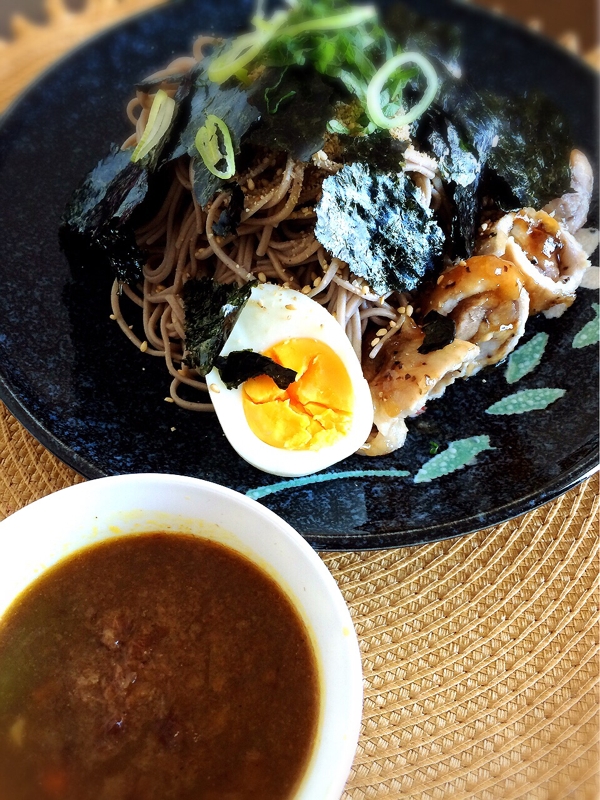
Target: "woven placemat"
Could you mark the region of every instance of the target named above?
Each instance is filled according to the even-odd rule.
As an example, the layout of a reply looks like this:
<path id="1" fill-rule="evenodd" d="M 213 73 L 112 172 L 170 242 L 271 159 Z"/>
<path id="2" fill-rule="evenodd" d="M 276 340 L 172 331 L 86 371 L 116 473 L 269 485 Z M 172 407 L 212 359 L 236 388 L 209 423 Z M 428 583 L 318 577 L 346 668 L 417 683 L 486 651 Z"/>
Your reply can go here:
<path id="1" fill-rule="evenodd" d="M 432 800 L 479 798 L 486 800 L 598 800 L 598 727 L 599 623 L 598 604 L 598 480 L 593 478 L 554 502 L 508 523 L 454 540 L 419 547 L 377 552 L 327 554 L 322 557 L 343 591 L 358 632 L 363 659 L 365 699 L 361 738 L 344 799 L 389 798 Z M 158 0 L 90 0 L 85 12 L 68 14 L 58 0 L 49 0 L 49 24 L 42 28 L 20 21 L 13 41 L 0 45 L 0 109 L 40 70 L 88 35 L 130 13 L 158 4 Z M 0 518 L 45 495 L 83 480 L 36 442 L 0 403 Z"/>

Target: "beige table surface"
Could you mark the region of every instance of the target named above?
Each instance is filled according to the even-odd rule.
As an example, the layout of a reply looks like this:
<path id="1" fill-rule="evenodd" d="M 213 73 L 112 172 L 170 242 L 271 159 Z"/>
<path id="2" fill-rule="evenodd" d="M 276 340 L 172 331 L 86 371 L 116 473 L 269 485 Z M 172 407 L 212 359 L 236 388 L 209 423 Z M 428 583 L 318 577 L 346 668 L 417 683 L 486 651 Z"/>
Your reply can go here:
<path id="1" fill-rule="evenodd" d="M 377 552 L 325 554 L 323 558 L 339 585 L 350 608 L 359 637 L 363 660 L 365 700 L 360 744 L 344 798 L 406 798 L 424 800 L 479 798 L 483 800 L 600 798 L 598 775 L 598 619 L 598 480 L 593 478 L 554 502 L 511 522 L 454 540 L 419 547 Z M 49 21 L 42 28 L 18 17 L 11 42 L 0 43 L 0 109 L 6 106 L 42 69 L 85 38 L 128 15 L 157 4 L 159 0 L 90 0 L 85 10 L 73 15 L 57 0 L 48 0 Z M 44 495 L 83 480 L 35 441 L 0 403 L 0 519 Z"/>

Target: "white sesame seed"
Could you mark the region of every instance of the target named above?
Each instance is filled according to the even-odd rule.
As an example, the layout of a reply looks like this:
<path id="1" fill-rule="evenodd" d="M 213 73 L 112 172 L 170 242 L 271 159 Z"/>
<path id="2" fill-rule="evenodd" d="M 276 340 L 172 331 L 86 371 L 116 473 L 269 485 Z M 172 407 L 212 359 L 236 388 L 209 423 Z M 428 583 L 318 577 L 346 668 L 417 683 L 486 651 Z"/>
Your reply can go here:
<path id="1" fill-rule="evenodd" d="M 252 191 L 256 190 L 255 189 L 255 183 L 253 179 L 251 177 L 248 181 L 248 188 Z"/>
<path id="2" fill-rule="evenodd" d="M 175 432 L 176 430 L 176 428 L 175 427 L 171 427 L 171 432 Z"/>
<path id="3" fill-rule="evenodd" d="M 170 397 L 165 397 L 164 400 L 165 402 L 170 403 L 174 403 L 175 401 Z"/>
<path id="4" fill-rule="evenodd" d="M 128 326 L 129 330 L 133 330 L 133 325 L 130 325 Z"/>
<path id="5" fill-rule="evenodd" d="M 313 286 L 316 288 L 321 284 L 322 280 L 322 278 L 320 277 L 316 277 L 313 282 Z"/>
<path id="6" fill-rule="evenodd" d="M 217 394 L 221 393 L 220 392 L 219 386 L 213 383 L 210 387 L 211 391 Z"/>
<path id="7" fill-rule="evenodd" d="M 380 343 L 380 338 L 377 338 L 377 337 L 373 339 L 371 343 L 371 346 L 374 347 Z"/>
<path id="8" fill-rule="evenodd" d="M 306 295 L 310 293 L 311 291 L 311 287 L 308 285 L 307 285 L 302 288 L 302 293 Z"/>
<path id="9" fill-rule="evenodd" d="M 291 304 L 287 304 L 285 307 L 286 309 L 291 311 L 296 310 L 296 308 L 295 306 Z"/>
<path id="10" fill-rule="evenodd" d="M 483 335 L 480 341 L 485 342 L 491 341 L 493 337 L 493 333 L 492 332 L 486 333 L 488 334 Z"/>
<path id="11" fill-rule="evenodd" d="M 389 324 L 389 328 L 392 329 L 396 327 L 397 327 L 397 322 L 393 320 L 391 320 Z"/>
<path id="12" fill-rule="evenodd" d="M 148 343 L 147 341 L 143 341 L 140 347 L 140 351 L 143 353 L 145 353 L 148 349 Z"/>
<path id="13" fill-rule="evenodd" d="M 414 310 L 412 305 L 408 305 L 406 308 L 406 315 L 409 317 L 413 316 L 412 315 Z"/>
<path id="14" fill-rule="evenodd" d="M 403 315 L 404 314 L 406 313 L 406 308 L 403 306 L 399 307 L 397 308 L 398 313 Z"/>
<path id="15" fill-rule="evenodd" d="M 266 283 L 266 277 L 265 273 L 261 272 L 259 273 L 258 274 L 258 278 L 261 283 Z"/>
<path id="16" fill-rule="evenodd" d="M 113 314 L 111 314 L 110 317 L 111 320 L 115 321 L 118 318 Z"/>
<path id="17" fill-rule="evenodd" d="M 376 335 L 379 337 L 382 337 L 386 335 L 387 331 L 385 328 L 383 328 L 378 330 Z"/>

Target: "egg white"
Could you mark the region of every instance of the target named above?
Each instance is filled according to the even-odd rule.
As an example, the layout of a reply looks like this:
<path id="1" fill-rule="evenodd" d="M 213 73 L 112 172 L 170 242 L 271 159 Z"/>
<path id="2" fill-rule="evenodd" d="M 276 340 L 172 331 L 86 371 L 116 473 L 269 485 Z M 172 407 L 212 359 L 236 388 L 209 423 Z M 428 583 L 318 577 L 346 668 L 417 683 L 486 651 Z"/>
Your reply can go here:
<path id="1" fill-rule="evenodd" d="M 273 346 L 287 339 L 300 338 L 318 339 L 330 346 L 343 362 L 352 383 L 354 394 L 354 407 L 350 429 L 347 434 L 331 445 L 316 451 L 297 451 L 274 447 L 260 440 L 249 427 L 243 408 L 242 394 L 243 386 L 230 390 L 222 383 L 218 370 L 213 369 L 206 378 L 212 402 L 225 435 L 238 454 L 254 467 L 271 474 L 284 477 L 301 477 L 324 469 L 354 454 L 370 435 L 373 422 L 373 405 L 368 384 L 363 375 L 360 363 L 343 329 L 326 309 L 300 292 L 271 284 L 263 284 L 255 287 L 221 353 L 224 357 L 232 351 L 247 350 L 263 353 Z"/>

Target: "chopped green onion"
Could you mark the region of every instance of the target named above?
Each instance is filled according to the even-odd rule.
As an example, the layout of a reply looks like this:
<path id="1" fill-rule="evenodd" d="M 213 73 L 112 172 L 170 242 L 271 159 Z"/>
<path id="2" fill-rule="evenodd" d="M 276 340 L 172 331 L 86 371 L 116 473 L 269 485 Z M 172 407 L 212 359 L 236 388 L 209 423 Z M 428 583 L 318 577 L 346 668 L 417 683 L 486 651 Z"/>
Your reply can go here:
<path id="1" fill-rule="evenodd" d="M 143 134 L 131 157 L 131 161 L 135 163 L 141 160 L 153 150 L 160 142 L 170 127 L 175 111 L 176 105 L 175 100 L 168 95 L 165 91 L 159 90 L 154 98 L 147 124 Z"/>
<path id="2" fill-rule="evenodd" d="M 205 165 L 212 174 L 224 180 L 230 179 L 235 173 L 235 158 L 230 131 L 224 121 L 214 115 L 208 115 L 206 123 L 197 133 L 195 143 Z M 224 170 L 219 170 L 217 165 L 223 161 L 227 162 Z M 220 150 L 219 133 L 223 141 L 224 153 Z"/>
<path id="3" fill-rule="evenodd" d="M 252 20 L 256 30 L 249 33 L 241 35 L 232 42 L 229 48 L 214 59 L 208 69 L 207 73 L 210 80 L 218 84 L 222 84 L 235 75 L 255 59 L 286 21 L 288 16 L 286 12 L 278 12 L 269 21 L 256 17 Z"/>
<path id="4" fill-rule="evenodd" d="M 289 12 L 276 12 L 269 21 L 261 15 L 260 9 L 252 21 L 255 30 L 235 39 L 227 50 L 216 58 L 209 67 L 208 76 L 211 81 L 222 84 L 249 64 L 258 56 L 271 40 L 283 37 L 294 37 L 307 32 L 317 32 L 343 29 L 353 27 L 377 17 L 377 10 L 370 5 L 320 19 L 317 18 L 283 28 L 289 17 Z"/>
<path id="5" fill-rule="evenodd" d="M 306 32 L 338 30 L 353 27 L 376 18 L 377 16 L 377 10 L 372 6 L 355 8 L 350 11 L 319 19 L 317 18 L 293 25 L 283 29 L 279 32 L 278 36 L 294 37 Z"/>
<path id="6" fill-rule="evenodd" d="M 437 93 L 438 87 L 438 79 L 435 70 L 429 61 L 418 52 L 405 52 L 389 60 L 376 74 L 369 85 L 367 92 L 367 110 L 372 121 L 380 128 L 388 130 L 410 124 L 421 116 L 433 101 Z M 392 117 L 387 117 L 382 108 L 382 92 L 387 81 L 398 69 L 408 63 L 416 65 L 422 72 L 427 82 L 427 86 L 424 94 L 420 101 L 409 111 L 403 114 Z"/>

